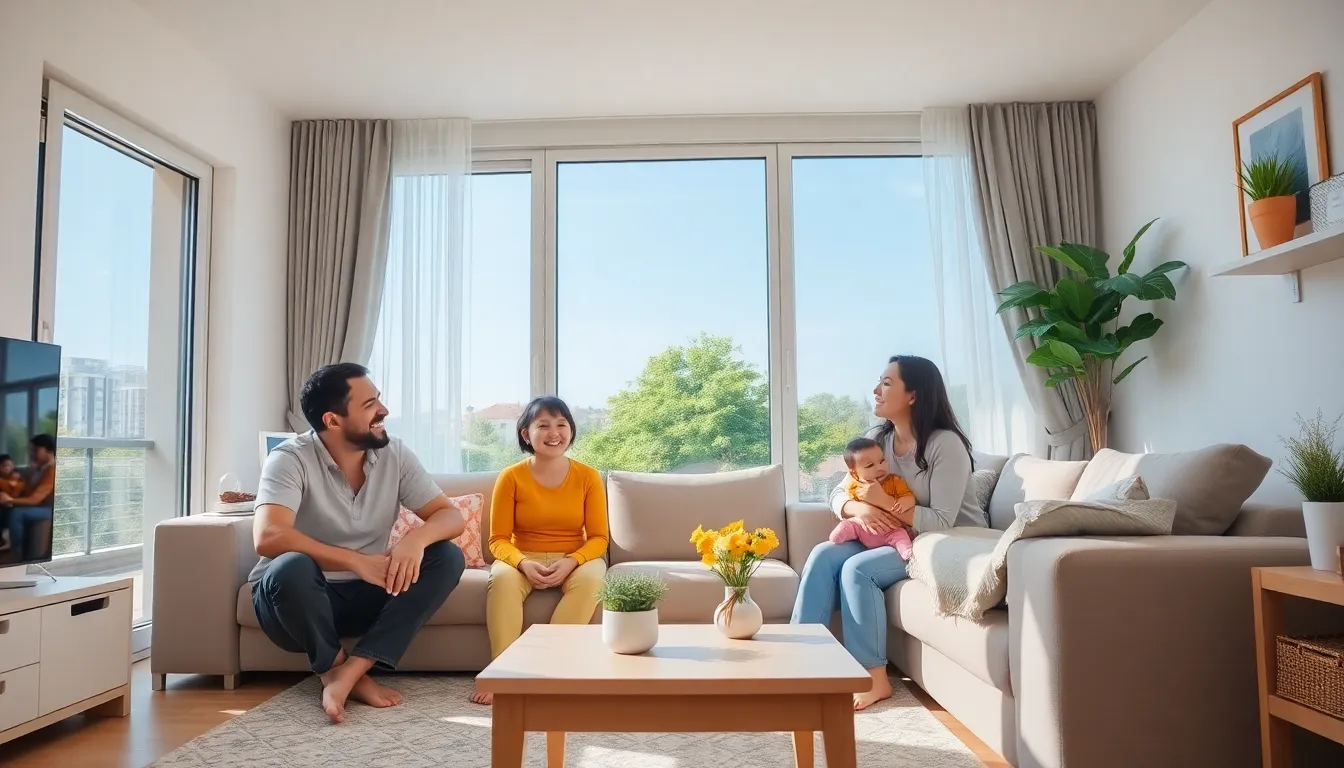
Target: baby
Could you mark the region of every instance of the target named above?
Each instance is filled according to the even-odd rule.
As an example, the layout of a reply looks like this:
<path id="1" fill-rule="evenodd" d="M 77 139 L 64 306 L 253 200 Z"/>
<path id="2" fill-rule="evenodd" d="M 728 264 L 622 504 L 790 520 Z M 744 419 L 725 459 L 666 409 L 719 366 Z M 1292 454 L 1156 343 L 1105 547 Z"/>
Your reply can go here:
<path id="1" fill-rule="evenodd" d="M 848 444 L 844 453 L 844 459 L 850 471 L 845 481 L 849 497 L 859 501 L 859 482 L 877 482 L 886 493 L 896 499 L 913 495 L 905 481 L 897 475 L 891 474 L 882 448 L 876 441 L 866 438 L 858 438 Z M 839 543 L 856 540 L 869 549 L 886 545 L 892 546 L 904 561 L 908 561 L 912 553 L 912 540 L 909 532 L 903 525 L 885 534 L 871 533 L 854 518 L 843 519 L 829 535 L 830 542 Z"/>

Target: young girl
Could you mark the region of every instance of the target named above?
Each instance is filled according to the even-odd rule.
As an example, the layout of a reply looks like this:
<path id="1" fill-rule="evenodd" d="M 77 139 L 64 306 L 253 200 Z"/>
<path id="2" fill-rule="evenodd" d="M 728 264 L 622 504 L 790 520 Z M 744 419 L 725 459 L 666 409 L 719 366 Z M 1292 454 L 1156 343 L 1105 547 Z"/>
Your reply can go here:
<path id="1" fill-rule="evenodd" d="M 564 593 L 549 622 L 555 624 L 589 624 L 597 607 L 597 593 L 605 578 L 604 556 L 608 543 L 606 494 L 598 470 L 565 456 L 576 435 L 571 412 L 561 399 L 543 396 L 529 403 L 517 423 L 519 445 L 530 457 L 501 471 L 495 483 L 491 504 L 489 548 L 494 557 L 487 588 L 487 625 L 493 658 L 497 657 L 522 633 L 524 601 L 532 590 L 560 587 Z M 471 698 L 475 703 L 492 704 L 492 695 L 476 691 Z"/>

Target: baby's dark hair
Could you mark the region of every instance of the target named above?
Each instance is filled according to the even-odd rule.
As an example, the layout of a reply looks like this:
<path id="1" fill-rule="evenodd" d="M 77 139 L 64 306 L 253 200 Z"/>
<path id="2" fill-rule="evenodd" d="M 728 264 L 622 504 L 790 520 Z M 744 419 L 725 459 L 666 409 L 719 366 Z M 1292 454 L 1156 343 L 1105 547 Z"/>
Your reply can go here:
<path id="1" fill-rule="evenodd" d="M 8 454 L 0 454 L 0 463 L 7 461 L 13 461 L 12 457 Z"/>
<path id="2" fill-rule="evenodd" d="M 853 440 L 847 444 L 843 454 L 846 465 L 850 470 L 854 469 L 856 455 L 861 451 L 876 447 L 880 448 L 880 444 L 871 438 L 861 437 Z"/>

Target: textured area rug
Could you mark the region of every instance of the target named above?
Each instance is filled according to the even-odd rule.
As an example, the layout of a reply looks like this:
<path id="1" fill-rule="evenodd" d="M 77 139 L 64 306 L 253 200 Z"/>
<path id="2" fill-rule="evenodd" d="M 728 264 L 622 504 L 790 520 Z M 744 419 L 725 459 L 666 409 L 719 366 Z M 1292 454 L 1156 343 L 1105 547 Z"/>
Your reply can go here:
<path id="1" fill-rule="evenodd" d="M 330 725 L 318 706 L 320 685 L 316 678 L 308 679 L 187 744 L 152 765 L 157 768 L 297 768 L 341 766 L 412 768 L 439 766 L 489 768 L 491 710 L 467 701 L 474 682 L 469 676 L 390 675 L 380 681 L 403 692 L 404 702 L 396 708 L 378 709 L 352 704 L 342 725 Z M 570 734 L 567 739 L 567 768 L 777 768 L 794 765 L 791 735 L 775 733 L 618 733 L 610 734 Z M 982 763 L 897 681 L 893 681 L 896 696 L 855 716 L 859 766 L 871 768 L 982 768 Z M 545 735 L 529 733 L 524 764 L 530 768 L 545 767 Z M 815 738 L 816 766 L 825 766 L 822 738 Z"/>

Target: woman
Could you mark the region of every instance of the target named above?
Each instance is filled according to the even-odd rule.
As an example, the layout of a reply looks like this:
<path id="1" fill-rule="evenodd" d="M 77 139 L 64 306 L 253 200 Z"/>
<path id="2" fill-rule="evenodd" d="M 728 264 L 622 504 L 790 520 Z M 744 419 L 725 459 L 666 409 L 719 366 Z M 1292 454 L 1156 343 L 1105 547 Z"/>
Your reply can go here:
<path id="1" fill-rule="evenodd" d="M 609 543 L 605 490 L 598 470 L 565 456 L 576 435 L 571 412 L 561 399 L 543 396 L 530 402 L 517 422 L 519 447 L 531 456 L 501 471 L 495 483 L 491 503 L 489 548 L 494 558 L 487 585 L 487 622 L 492 658 L 498 657 L 522 632 L 524 601 L 533 589 L 561 587 L 564 593 L 549 622 L 555 624 L 589 624 L 597 605 L 597 593 L 605 578 L 605 563 L 602 558 Z M 492 694 L 474 692 L 471 701 L 482 704 L 492 704 Z"/>
<path id="2" fill-rule="evenodd" d="M 959 426 L 949 402 L 942 376 L 934 362 L 915 356 L 892 356 L 874 391 L 874 414 L 886 420 L 869 434 L 882 445 L 892 472 L 901 476 L 913 491 L 914 498 L 893 499 L 877 484 L 862 484 L 861 501 L 850 499 L 841 486 L 831 493 L 831 506 L 841 518 L 857 518 L 864 527 L 876 533 L 890 532 L 897 524 L 911 527 L 915 533 L 961 526 L 987 526 L 985 516 L 977 506 L 969 481 L 973 469 L 969 442 Z M 827 541 L 813 549 L 804 568 L 791 622 L 829 624 L 839 598 L 844 645 L 873 677 L 872 689 L 854 696 L 854 708 L 859 711 L 893 694 L 886 670 L 887 619 L 883 591 L 908 576 L 905 563 L 889 545 L 869 550 L 856 541 L 837 544 Z"/>

